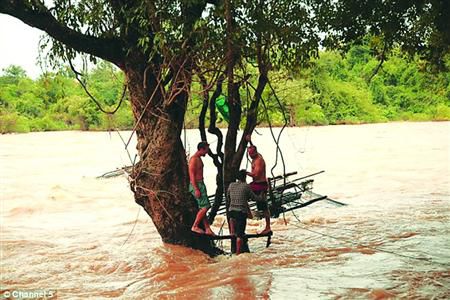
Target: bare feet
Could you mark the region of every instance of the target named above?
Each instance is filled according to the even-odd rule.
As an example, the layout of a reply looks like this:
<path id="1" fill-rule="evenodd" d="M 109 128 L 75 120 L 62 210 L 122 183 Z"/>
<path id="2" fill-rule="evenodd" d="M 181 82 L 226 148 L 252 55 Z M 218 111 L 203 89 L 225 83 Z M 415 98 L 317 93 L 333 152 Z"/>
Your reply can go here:
<path id="1" fill-rule="evenodd" d="M 260 234 L 267 234 L 271 232 L 271 228 L 265 228 L 264 230 L 259 233 Z"/>
<path id="2" fill-rule="evenodd" d="M 192 226 L 191 231 L 199 234 L 205 234 L 205 233 L 201 228 L 197 227 L 193 227 Z"/>

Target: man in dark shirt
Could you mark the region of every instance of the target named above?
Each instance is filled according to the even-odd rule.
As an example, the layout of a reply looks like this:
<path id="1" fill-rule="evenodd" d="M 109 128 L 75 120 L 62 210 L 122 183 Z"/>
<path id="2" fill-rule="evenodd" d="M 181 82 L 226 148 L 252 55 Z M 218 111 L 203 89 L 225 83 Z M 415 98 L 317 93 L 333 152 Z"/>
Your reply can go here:
<path id="1" fill-rule="evenodd" d="M 236 254 L 240 254 L 244 236 L 245 236 L 246 221 L 247 217 L 252 219 L 252 214 L 248 202 L 250 199 L 256 201 L 260 199 L 255 195 L 247 184 L 246 179 L 247 174 L 246 170 L 240 170 L 237 175 L 237 182 L 231 183 L 228 189 L 227 194 L 227 200 L 229 205 L 230 227 L 230 233 L 236 235 L 237 238 L 236 243 Z"/>

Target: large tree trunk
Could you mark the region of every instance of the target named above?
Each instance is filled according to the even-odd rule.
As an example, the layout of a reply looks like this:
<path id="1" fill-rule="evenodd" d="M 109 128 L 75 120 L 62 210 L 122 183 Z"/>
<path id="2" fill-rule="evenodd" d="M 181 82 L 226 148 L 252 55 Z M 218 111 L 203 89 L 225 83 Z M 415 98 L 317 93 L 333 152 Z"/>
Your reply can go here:
<path id="1" fill-rule="evenodd" d="M 215 254 L 214 244 L 207 238 L 193 234 L 190 229 L 194 221 L 198 209 L 195 201 L 188 192 L 188 173 L 186 155 L 180 137 L 187 100 L 187 92 L 180 93 L 173 98 L 175 105 L 167 105 L 167 99 L 168 95 L 163 93 L 157 79 L 152 73 L 144 75 L 146 71 L 141 64 L 130 64 L 125 68 L 130 94 L 132 109 L 136 120 L 137 148 L 140 160 L 133 168 L 131 187 L 135 195 L 136 202 L 143 207 L 150 217 L 162 238 L 163 242 L 183 245 L 201 250 L 209 254 Z"/>

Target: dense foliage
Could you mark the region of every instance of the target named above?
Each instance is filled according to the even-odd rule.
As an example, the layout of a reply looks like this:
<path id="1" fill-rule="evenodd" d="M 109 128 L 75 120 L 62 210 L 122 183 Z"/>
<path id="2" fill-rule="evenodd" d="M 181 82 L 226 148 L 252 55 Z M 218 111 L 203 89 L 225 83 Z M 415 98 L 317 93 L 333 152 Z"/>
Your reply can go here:
<path id="1" fill-rule="evenodd" d="M 19 132 L 78 129 L 83 130 L 102 130 L 120 128 L 130 128 L 133 124 L 133 118 L 131 114 L 129 101 L 123 101 L 119 110 L 113 115 L 108 115 L 101 112 L 95 103 L 88 96 L 74 77 L 72 71 L 63 69 L 55 73 L 45 73 L 35 80 L 30 79 L 22 68 L 17 66 L 11 66 L 3 70 L 0 80 L 0 129 L 1 133 L 10 132 Z M 105 110 L 113 110 L 118 104 L 122 91 L 123 73 L 115 69 L 110 63 L 100 63 L 86 78 L 88 88 Z"/>
<path id="2" fill-rule="evenodd" d="M 271 92 L 266 91 L 263 98 L 267 100 L 268 115 L 262 111 L 260 118 L 262 125 L 284 125 L 283 111 L 284 109 L 289 125 L 321 125 L 328 124 L 381 122 L 403 120 L 423 121 L 428 120 L 450 120 L 450 72 L 437 73 L 427 72 L 427 65 L 419 59 L 411 60 L 399 51 L 395 51 L 369 83 L 368 79 L 379 62 L 370 55 L 369 47 L 363 46 L 355 46 L 343 57 L 335 52 L 324 52 L 306 68 L 296 74 L 281 71 L 273 73 L 275 88 L 283 106 L 281 109 Z M 11 66 L 3 70 L 0 80 L 0 129 L 1 133 L 76 129 L 90 130 L 130 129 L 133 125 L 133 120 L 128 99 L 123 102 L 119 110 L 113 115 L 103 114 L 88 96 L 67 68 L 55 73 L 45 73 L 35 80 L 30 79 L 20 66 Z M 113 110 L 118 104 L 122 93 L 123 73 L 104 61 L 90 72 L 86 79 L 88 88 L 105 110 Z M 186 127 L 195 128 L 198 124 L 198 117 L 202 104 L 200 92 L 194 92 L 187 111 Z M 225 121 L 219 117 L 219 125 L 226 126 Z M 447 57 L 446 63 L 450 68 L 450 61 Z M 199 84 L 194 84 L 194 88 L 200 89 Z"/>

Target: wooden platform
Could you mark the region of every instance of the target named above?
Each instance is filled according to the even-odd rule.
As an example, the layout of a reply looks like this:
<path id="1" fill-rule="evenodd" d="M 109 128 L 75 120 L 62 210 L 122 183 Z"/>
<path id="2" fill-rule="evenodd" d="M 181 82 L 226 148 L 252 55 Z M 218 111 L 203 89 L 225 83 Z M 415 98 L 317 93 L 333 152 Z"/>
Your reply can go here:
<path id="1" fill-rule="evenodd" d="M 244 237 L 245 240 L 252 238 L 254 238 L 267 237 L 266 248 L 270 246 L 271 242 L 271 237 L 273 236 L 273 232 L 271 230 L 270 232 L 262 234 L 246 234 Z M 237 237 L 234 235 L 219 235 L 213 236 L 204 234 L 206 235 L 204 235 L 201 236 L 204 236 L 211 240 L 226 240 L 228 239 L 232 241 L 233 242 L 235 241 Z"/>
<path id="2" fill-rule="evenodd" d="M 213 236 L 207 235 L 209 239 L 214 240 L 219 240 L 232 239 L 236 239 L 236 236 L 234 235 L 219 235 Z M 266 237 L 270 237 L 274 234 L 273 233 L 271 230 L 270 232 L 263 234 L 247 234 L 243 237 L 247 239 L 252 238 Z"/>

